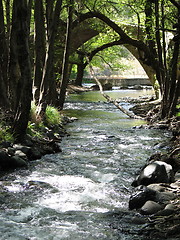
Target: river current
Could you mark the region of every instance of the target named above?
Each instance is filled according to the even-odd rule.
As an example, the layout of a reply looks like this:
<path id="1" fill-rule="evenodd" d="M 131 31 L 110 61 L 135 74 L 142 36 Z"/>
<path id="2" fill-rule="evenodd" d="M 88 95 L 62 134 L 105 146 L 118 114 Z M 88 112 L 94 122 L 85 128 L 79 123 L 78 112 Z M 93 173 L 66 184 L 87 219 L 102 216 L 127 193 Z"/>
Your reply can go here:
<path id="1" fill-rule="evenodd" d="M 0 181 L 0 187 L 1 191 L 0 200 L 1 205 L 0 220 L 0 228 L 1 234 L 0 239 L 5 240 L 24 240 L 28 239 L 33 240 L 57 240 L 61 239 L 68 240 L 93 240 L 97 239 L 118 240 L 143 240 L 149 238 L 137 235 L 137 230 L 143 227 L 143 225 L 134 224 L 132 220 L 136 213 L 128 210 L 128 202 L 132 189 L 131 184 L 134 179 L 135 175 L 151 154 L 163 149 L 163 142 L 167 140 L 170 136 L 166 131 L 149 129 L 137 128 L 134 127 L 145 123 L 141 120 L 134 120 L 127 117 L 112 105 L 104 102 L 102 98 L 98 92 L 89 92 L 69 96 L 65 105 L 65 114 L 78 118 L 78 120 L 71 123 L 66 126 L 69 135 L 64 138 L 61 143 L 62 153 L 46 155 L 42 159 L 31 162 L 29 169 L 22 169 L 8 175 Z M 117 90 L 108 93 L 113 97 L 137 97 L 150 93 L 147 91 L 123 90 Z M 125 108 L 129 108 L 130 104 L 122 103 Z"/>

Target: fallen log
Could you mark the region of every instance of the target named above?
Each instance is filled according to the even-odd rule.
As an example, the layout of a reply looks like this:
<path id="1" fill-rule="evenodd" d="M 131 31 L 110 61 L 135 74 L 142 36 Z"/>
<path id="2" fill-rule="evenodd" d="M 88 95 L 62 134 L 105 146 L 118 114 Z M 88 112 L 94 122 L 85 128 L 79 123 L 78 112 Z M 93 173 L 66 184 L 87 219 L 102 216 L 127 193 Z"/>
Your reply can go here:
<path id="1" fill-rule="evenodd" d="M 117 102 L 117 100 L 112 98 L 103 91 L 103 88 L 101 83 L 96 76 L 93 69 L 92 65 L 90 63 L 89 58 L 87 61 L 89 62 L 89 66 L 91 77 L 93 77 L 99 87 L 100 91 L 100 92 L 102 95 L 106 100 L 114 105 L 121 111 L 129 117 L 131 118 L 138 119 L 142 119 L 142 117 L 138 116 L 137 116 L 124 108 Z"/>

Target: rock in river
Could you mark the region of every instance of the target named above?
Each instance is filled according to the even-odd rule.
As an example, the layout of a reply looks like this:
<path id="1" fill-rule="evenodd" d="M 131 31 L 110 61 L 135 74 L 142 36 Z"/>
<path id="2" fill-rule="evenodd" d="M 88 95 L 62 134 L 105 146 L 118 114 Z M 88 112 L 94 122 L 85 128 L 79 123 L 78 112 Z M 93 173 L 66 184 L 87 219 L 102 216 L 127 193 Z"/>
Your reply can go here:
<path id="1" fill-rule="evenodd" d="M 131 185 L 135 187 L 140 185 L 144 185 L 146 186 L 153 183 L 170 183 L 174 181 L 174 175 L 173 170 L 171 165 L 166 163 L 162 161 L 155 161 L 144 167 L 137 179 Z"/>
<path id="2" fill-rule="evenodd" d="M 129 208 L 130 210 L 134 209 L 138 209 L 142 207 L 148 200 L 155 200 L 156 198 L 156 191 L 153 190 L 148 188 L 149 187 L 141 186 L 137 188 L 134 194 L 131 195 L 129 202 Z"/>
<path id="3" fill-rule="evenodd" d="M 159 204 L 153 201 L 148 201 L 142 206 L 141 211 L 141 213 L 145 215 L 149 215 L 154 214 L 161 210 L 162 210 L 162 206 Z"/>

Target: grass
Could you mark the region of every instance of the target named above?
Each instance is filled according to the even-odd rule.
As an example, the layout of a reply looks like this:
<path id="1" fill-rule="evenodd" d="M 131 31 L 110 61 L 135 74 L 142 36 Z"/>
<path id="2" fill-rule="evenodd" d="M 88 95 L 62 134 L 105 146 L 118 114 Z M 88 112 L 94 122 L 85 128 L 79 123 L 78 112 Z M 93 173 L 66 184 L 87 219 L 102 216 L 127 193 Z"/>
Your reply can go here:
<path id="1" fill-rule="evenodd" d="M 47 106 L 45 114 L 45 122 L 48 126 L 51 125 L 57 125 L 61 124 L 61 117 L 60 113 L 57 108 L 51 106 Z"/>
<path id="2" fill-rule="evenodd" d="M 2 122 L 1 124 L 0 122 L 0 142 L 6 141 L 11 142 L 15 141 L 14 140 L 14 139 L 11 128 L 7 126 L 6 125 L 6 124 Z"/>
<path id="3" fill-rule="evenodd" d="M 47 107 L 44 116 L 43 120 L 41 116 L 38 116 L 37 118 L 37 107 L 34 102 L 32 102 L 30 116 L 30 120 L 28 124 L 27 133 L 31 135 L 31 136 L 42 137 L 42 136 L 45 132 L 45 128 L 50 128 L 58 126 L 62 123 L 61 119 L 61 115 L 57 108 L 53 107 L 49 105 Z"/>

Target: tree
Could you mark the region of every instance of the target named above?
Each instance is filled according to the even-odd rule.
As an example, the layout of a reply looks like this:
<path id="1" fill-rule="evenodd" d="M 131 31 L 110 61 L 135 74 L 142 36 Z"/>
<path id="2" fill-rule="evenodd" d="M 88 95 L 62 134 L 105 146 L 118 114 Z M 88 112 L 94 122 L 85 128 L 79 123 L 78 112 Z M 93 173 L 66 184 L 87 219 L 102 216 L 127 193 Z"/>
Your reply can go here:
<path id="1" fill-rule="evenodd" d="M 40 86 L 40 90 L 39 103 L 38 102 L 39 107 L 38 114 L 45 112 L 46 107 L 48 103 L 53 103 L 55 106 L 57 98 L 56 85 L 54 75 L 54 51 L 55 39 L 57 32 L 59 24 L 59 17 L 61 12 L 62 4 L 62 0 L 57 0 L 54 8 L 54 1 L 50 0 L 46 0 L 46 21 L 47 27 L 46 36 L 47 40 L 46 44 L 46 53 L 45 58 L 42 75 L 42 78 Z"/>
<path id="2" fill-rule="evenodd" d="M 147 42 L 137 39 L 135 39 L 130 36 L 118 25 L 107 16 L 98 11 L 91 11 L 80 15 L 78 21 L 80 22 L 86 19 L 95 17 L 106 23 L 109 26 L 117 33 L 119 34 L 121 40 L 126 47 L 130 46 L 136 52 L 138 60 L 148 67 L 152 68 L 155 74 L 160 86 L 162 96 L 163 96 L 160 115 L 159 117 L 162 118 L 171 117 L 175 113 L 175 109 L 177 101 L 179 94 L 179 76 L 177 76 L 179 49 L 179 3 L 173 0 L 172 1 L 166 1 L 168 2 L 167 9 L 173 8 L 173 13 L 177 12 L 177 16 L 178 22 L 175 26 L 177 27 L 177 36 L 173 38 L 174 43 L 171 60 L 169 65 L 167 65 L 165 50 L 165 40 L 162 36 L 161 31 L 163 32 L 166 30 L 159 27 L 162 25 L 163 27 L 164 17 L 164 0 L 155 1 L 145 0 L 145 18 L 146 36 Z M 161 19 L 160 16 L 160 9 L 161 11 Z M 170 31 L 174 31 L 171 28 Z M 169 5 L 170 2 L 173 3 Z M 176 7 L 174 8 L 172 4 Z M 161 5 L 158 4 L 161 3 Z M 177 10 L 174 9 L 177 8 Z"/>
<path id="3" fill-rule="evenodd" d="M 46 42 L 45 33 L 45 23 L 44 14 L 43 1 L 41 0 L 37 1 L 35 1 L 34 6 L 34 22 L 35 26 L 34 53 L 35 60 L 34 61 L 34 77 L 33 88 L 35 89 L 34 92 L 34 100 L 39 100 L 40 93 L 40 89 L 43 72 L 43 70 L 45 59 L 46 49 L 45 40 Z"/>
<path id="4" fill-rule="evenodd" d="M 68 11 L 67 27 L 66 34 L 66 40 L 64 52 L 63 65 L 62 74 L 62 78 L 60 87 L 59 104 L 59 108 L 62 109 L 63 109 L 64 102 L 65 100 L 66 90 L 68 82 L 68 69 L 69 63 L 70 49 L 70 45 L 72 29 L 73 11 L 74 9 L 73 4 L 73 0 L 69 0 Z"/>
<path id="5" fill-rule="evenodd" d="M 14 101 L 12 105 L 14 112 L 14 123 L 13 128 L 16 139 L 20 141 L 24 139 L 29 119 L 29 115 L 31 106 L 32 94 L 32 87 L 31 68 L 29 48 L 29 39 L 28 12 L 27 0 L 14 0 L 13 5 L 12 27 L 10 43 L 11 48 L 10 71 L 11 69 L 10 82 L 10 86 L 14 88 L 10 90 L 13 91 L 13 96 L 12 100 Z M 15 79 L 13 78 L 15 75 Z"/>
<path id="6" fill-rule="evenodd" d="M 7 108 L 9 104 L 7 94 L 8 88 L 7 90 L 8 73 L 7 68 L 8 70 L 8 48 L 5 35 L 6 31 L 5 33 L 4 16 L 2 0 L 0 0 L 0 47 L 1 45 L 0 52 L 0 93 L 1 91 L 0 98 L 0 106 L 4 108 Z"/>

